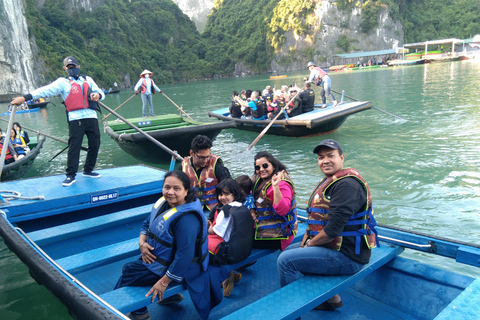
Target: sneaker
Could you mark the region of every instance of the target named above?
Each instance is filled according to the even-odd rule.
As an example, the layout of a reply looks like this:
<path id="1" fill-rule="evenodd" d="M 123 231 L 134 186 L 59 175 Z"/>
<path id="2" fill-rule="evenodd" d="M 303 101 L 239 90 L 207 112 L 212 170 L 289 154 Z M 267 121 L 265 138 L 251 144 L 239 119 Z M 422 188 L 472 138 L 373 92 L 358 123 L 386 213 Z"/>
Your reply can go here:
<path id="1" fill-rule="evenodd" d="M 320 107 L 320 109 L 324 109 L 328 107 L 326 106 L 328 105 L 324 104 Z"/>
<path id="2" fill-rule="evenodd" d="M 72 185 L 76 181 L 75 177 L 66 176 L 68 177 L 63 181 L 62 185 L 64 186 L 68 186 Z"/>
<path id="3" fill-rule="evenodd" d="M 234 287 L 235 280 L 235 276 L 236 275 L 232 274 L 222 283 L 223 287 L 224 297 L 229 297 L 233 291 Z"/>
<path id="4" fill-rule="evenodd" d="M 137 315 L 133 313 L 129 313 L 125 314 L 126 317 L 132 320 L 150 320 L 151 318 L 148 312 L 145 314 L 141 315 Z"/>
<path id="5" fill-rule="evenodd" d="M 176 304 L 181 303 L 179 302 L 183 301 L 184 297 L 182 294 L 178 293 L 174 295 L 173 295 L 158 302 L 159 305 L 163 305 Z"/>
<path id="6" fill-rule="evenodd" d="M 150 115 L 150 117 L 156 117 L 156 115 Z"/>
<path id="7" fill-rule="evenodd" d="M 91 171 L 92 172 L 85 172 L 84 170 L 83 175 L 83 176 L 88 177 L 95 178 L 99 178 L 102 176 L 99 173 Z"/>
<path id="8" fill-rule="evenodd" d="M 240 273 L 234 273 L 234 283 L 236 283 L 240 281 L 242 277 L 242 274 Z"/>
<path id="9" fill-rule="evenodd" d="M 339 103 L 335 100 L 333 103 L 333 108 L 335 108 L 338 104 Z"/>

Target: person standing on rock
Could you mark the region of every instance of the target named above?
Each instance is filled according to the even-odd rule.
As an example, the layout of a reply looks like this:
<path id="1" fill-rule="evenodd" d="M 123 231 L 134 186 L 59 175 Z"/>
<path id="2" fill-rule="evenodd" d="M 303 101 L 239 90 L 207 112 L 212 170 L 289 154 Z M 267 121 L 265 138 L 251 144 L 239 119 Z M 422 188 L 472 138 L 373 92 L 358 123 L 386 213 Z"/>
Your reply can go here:
<path id="1" fill-rule="evenodd" d="M 140 74 L 140 78 L 134 88 L 135 94 L 138 94 L 138 90 L 140 89 L 143 106 L 142 104 L 142 114 L 143 118 L 146 118 L 146 106 L 148 101 L 150 109 L 150 116 L 155 117 L 153 110 L 152 95 L 157 91 L 163 94 L 163 91 L 157 87 L 152 79 L 153 73 L 146 69 Z"/>
<path id="2" fill-rule="evenodd" d="M 83 176 L 93 178 L 99 178 L 100 174 L 93 171 L 97 158 L 100 145 L 100 134 L 96 112 L 98 107 L 96 101 L 105 99 L 105 95 L 92 78 L 88 76 L 84 76 L 79 74 L 80 65 L 77 59 L 72 56 L 67 56 L 63 62 L 63 69 L 67 72 L 68 78 L 61 77 L 50 84 L 39 88 L 21 97 L 14 98 L 11 102 L 12 105 L 19 105 L 28 100 L 54 96 L 61 93 L 67 112 L 67 117 L 69 129 L 68 152 L 67 159 L 66 178 L 61 185 L 66 186 L 70 186 L 76 181 L 75 177 L 78 169 L 81 146 L 84 135 L 88 137 L 88 148 L 87 157 L 84 165 Z"/>

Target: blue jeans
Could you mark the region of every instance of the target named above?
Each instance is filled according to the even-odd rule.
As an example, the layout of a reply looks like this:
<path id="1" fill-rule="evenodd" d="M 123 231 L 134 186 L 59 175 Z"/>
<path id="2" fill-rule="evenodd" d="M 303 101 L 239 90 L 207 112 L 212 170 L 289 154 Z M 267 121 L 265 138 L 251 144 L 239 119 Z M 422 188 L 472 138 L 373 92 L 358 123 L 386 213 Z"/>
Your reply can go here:
<path id="1" fill-rule="evenodd" d="M 326 104 L 326 95 L 327 95 L 331 96 L 332 100 L 332 101 L 336 101 L 335 97 L 334 96 L 331 92 L 331 80 L 328 75 L 327 75 L 322 78 L 322 87 L 321 91 L 322 103 L 325 104 Z"/>
<path id="2" fill-rule="evenodd" d="M 150 112 L 150 116 L 154 116 L 152 98 L 152 94 L 147 94 L 143 93 L 141 94 L 142 102 L 142 116 L 145 117 L 146 117 L 146 109 L 147 101 L 149 104 Z"/>
<path id="3" fill-rule="evenodd" d="M 352 260 L 339 251 L 318 246 L 312 247 L 307 247 L 299 248 L 299 243 L 294 243 L 287 247 L 279 256 L 277 260 L 277 268 L 282 288 L 292 282 L 300 278 L 301 274 L 340 275 L 353 274 L 359 271 L 364 265 Z"/>

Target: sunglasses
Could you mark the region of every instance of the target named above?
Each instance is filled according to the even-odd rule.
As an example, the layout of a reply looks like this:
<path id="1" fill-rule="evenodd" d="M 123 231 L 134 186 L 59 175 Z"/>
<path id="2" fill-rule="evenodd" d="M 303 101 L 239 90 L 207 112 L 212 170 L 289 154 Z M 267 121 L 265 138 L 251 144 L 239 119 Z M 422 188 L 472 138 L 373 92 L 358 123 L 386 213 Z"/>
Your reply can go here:
<path id="1" fill-rule="evenodd" d="M 261 167 L 264 167 L 262 168 L 267 169 L 269 167 L 269 163 L 263 163 L 262 165 L 260 168 L 260 165 L 257 165 L 254 167 L 256 171 L 260 170 Z"/>
<path id="2" fill-rule="evenodd" d="M 211 154 L 207 156 L 200 156 L 196 153 L 194 151 L 194 153 L 196 156 L 200 161 L 204 161 L 210 159 L 211 155 Z"/>

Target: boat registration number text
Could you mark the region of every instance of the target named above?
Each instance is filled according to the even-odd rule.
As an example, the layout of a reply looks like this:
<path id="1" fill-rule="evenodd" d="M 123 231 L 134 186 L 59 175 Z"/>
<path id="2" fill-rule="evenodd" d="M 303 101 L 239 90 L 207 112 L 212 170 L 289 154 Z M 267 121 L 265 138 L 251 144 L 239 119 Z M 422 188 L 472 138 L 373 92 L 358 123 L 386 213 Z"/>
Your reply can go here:
<path id="1" fill-rule="evenodd" d="M 105 193 L 101 194 L 91 195 L 91 204 L 95 204 L 100 203 L 107 201 L 116 200 L 118 199 L 118 191 L 112 191 L 114 192 Z"/>

